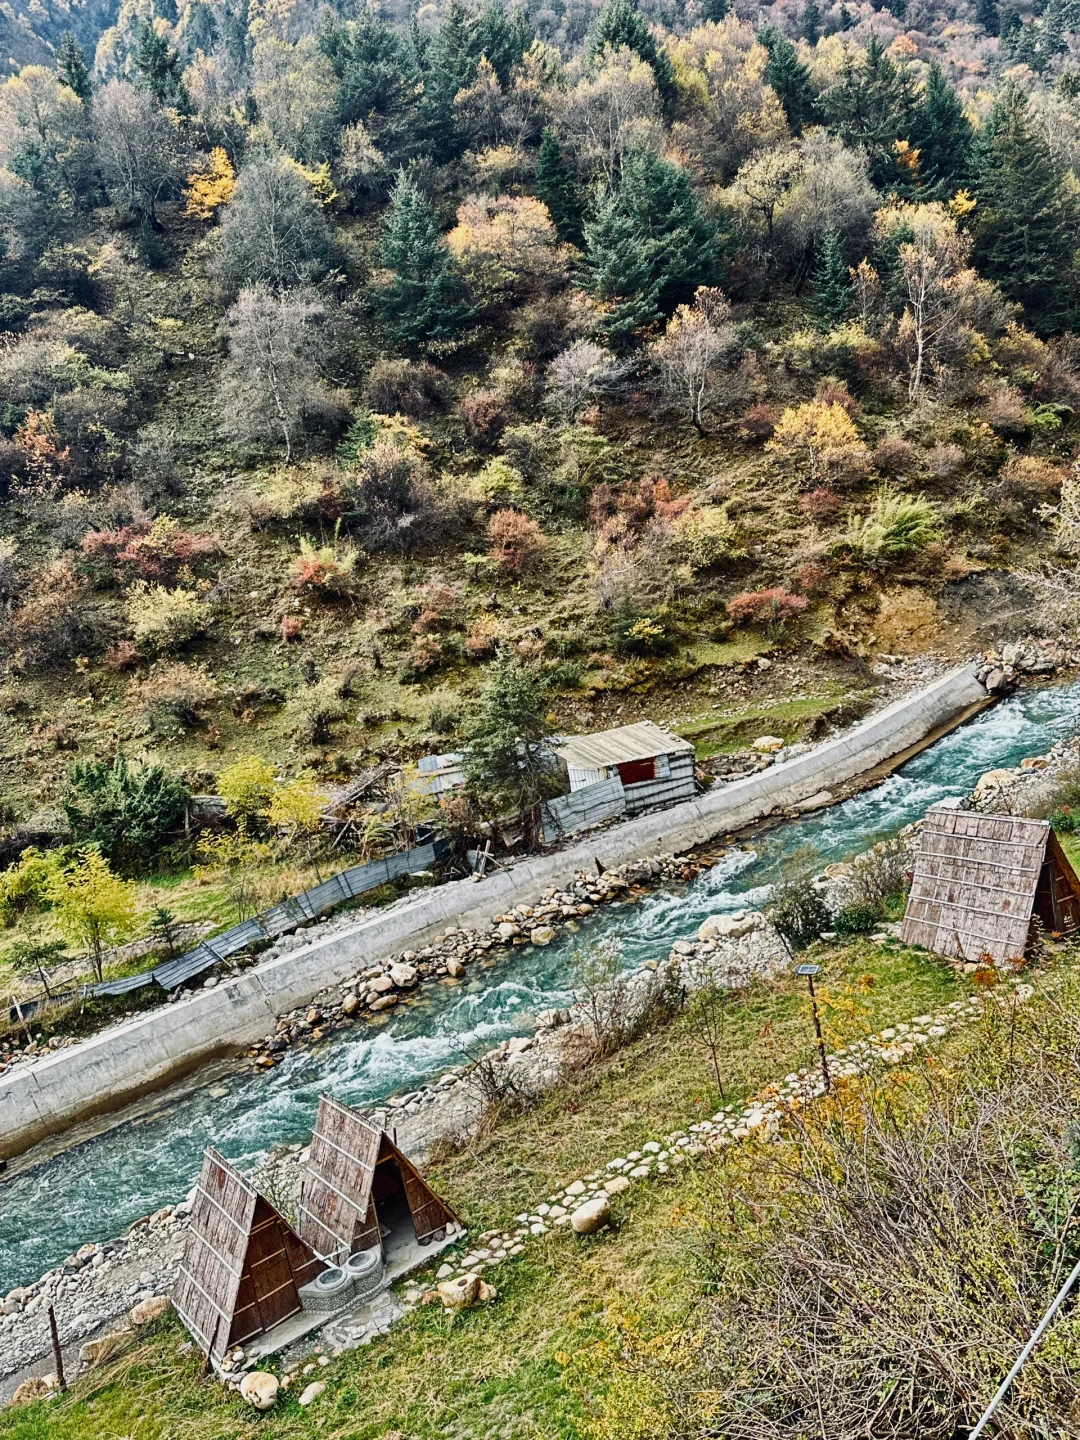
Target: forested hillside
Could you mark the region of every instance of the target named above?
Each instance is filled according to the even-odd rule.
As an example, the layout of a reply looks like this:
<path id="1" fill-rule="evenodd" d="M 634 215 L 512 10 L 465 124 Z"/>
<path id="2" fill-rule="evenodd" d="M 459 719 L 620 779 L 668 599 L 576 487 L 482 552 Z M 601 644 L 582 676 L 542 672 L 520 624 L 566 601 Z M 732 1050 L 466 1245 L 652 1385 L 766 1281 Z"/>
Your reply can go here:
<path id="1" fill-rule="evenodd" d="M 2 273 L 0 376 L 0 800 L 10 836 L 45 835 L 72 762 L 149 753 L 199 791 L 236 758 L 262 753 L 283 773 L 344 777 L 377 756 L 406 758 L 461 742 L 485 668 L 500 654 L 530 676 L 559 725 L 573 730 L 640 714 L 697 724 L 700 708 L 812 702 L 883 651 L 964 650 L 991 590 L 1012 625 L 1053 627 L 1070 601 L 1077 493 L 1070 472 L 1080 371 L 1075 338 L 1080 82 L 1072 8 L 841 4 L 636 9 L 626 0 L 510 11 L 430 5 L 381 17 L 308 4 L 125 2 L 111 26 L 99 9 L 40 12 L 0 94 Z"/>

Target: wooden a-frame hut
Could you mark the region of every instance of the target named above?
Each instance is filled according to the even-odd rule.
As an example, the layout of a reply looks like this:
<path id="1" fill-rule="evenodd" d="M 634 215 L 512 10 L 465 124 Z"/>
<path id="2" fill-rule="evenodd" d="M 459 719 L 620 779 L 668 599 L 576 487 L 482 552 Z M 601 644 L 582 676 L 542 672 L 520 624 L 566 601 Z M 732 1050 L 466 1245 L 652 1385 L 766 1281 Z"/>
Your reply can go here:
<path id="1" fill-rule="evenodd" d="M 298 1290 L 328 1267 L 249 1181 L 212 1148 L 207 1148 L 191 1215 L 187 1245 L 173 1293 L 174 1307 L 204 1353 L 218 1360 L 231 1348 L 267 1330 L 302 1309 Z"/>
<path id="2" fill-rule="evenodd" d="M 446 1203 L 438 1197 L 385 1131 L 351 1108 L 325 1094 L 321 1096 L 298 1208 L 299 1233 L 320 1255 L 339 1263 L 355 1252 L 384 1247 L 386 1239 L 393 1231 L 425 1244 L 458 1218 Z"/>
<path id="3" fill-rule="evenodd" d="M 913 881 L 901 933 L 903 942 L 919 945 L 943 955 L 975 962 L 985 958 L 1001 961 L 1024 955 L 1036 917 L 1048 932 L 1068 933 L 1080 929 L 1080 881 L 1047 820 L 958 810 L 937 805 L 928 811 L 921 828 Z"/>

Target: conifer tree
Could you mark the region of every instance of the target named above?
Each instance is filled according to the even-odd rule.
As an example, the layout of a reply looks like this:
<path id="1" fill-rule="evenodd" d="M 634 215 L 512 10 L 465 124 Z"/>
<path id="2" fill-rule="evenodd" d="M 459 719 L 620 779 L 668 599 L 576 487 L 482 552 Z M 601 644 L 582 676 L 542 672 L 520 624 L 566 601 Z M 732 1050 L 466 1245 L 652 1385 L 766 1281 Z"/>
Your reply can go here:
<path id="1" fill-rule="evenodd" d="M 626 47 L 635 53 L 652 68 L 660 96 L 665 108 L 670 106 L 675 96 L 674 75 L 670 59 L 664 50 L 658 46 L 645 18 L 638 12 L 631 0 L 607 0 L 590 37 L 588 54 L 594 60 L 606 46 L 614 49 Z"/>
<path id="2" fill-rule="evenodd" d="M 845 60 L 838 80 L 821 98 L 821 105 L 832 126 L 846 143 L 867 153 L 871 181 L 882 191 L 903 191 L 911 176 L 897 165 L 896 142 L 910 139 L 916 100 L 914 82 L 908 67 L 895 64 L 877 36 L 871 36 L 861 59 L 850 53 Z"/>
<path id="3" fill-rule="evenodd" d="M 331 63 L 337 82 L 337 119 L 342 128 L 358 122 L 363 122 L 385 154 L 388 137 L 400 154 L 403 126 L 394 124 L 410 107 L 418 77 L 411 58 L 393 28 L 369 13 L 354 22 L 329 22 L 319 33 L 319 47 Z"/>
<path id="4" fill-rule="evenodd" d="M 808 67 L 800 61 L 794 45 L 775 27 L 765 27 L 758 32 L 757 39 L 767 50 L 769 57 L 765 72 L 765 79 L 781 100 L 790 129 L 797 134 L 814 119 L 815 100 Z"/>
<path id="5" fill-rule="evenodd" d="M 452 339 L 474 315 L 465 301 L 462 284 L 455 272 L 451 256 L 436 227 L 433 213 L 414 183 L 401 172 L 395 186 L 382 237 L 381 260 L 393 274 L 390 282 L 374 291 L 373 299 L 395 341 L 411 349 L 421 348 L 432 343 Z"/>
<path id="6" fill-rule="evenodd" d="M 1001 93 L 981 134 L 977 161 L 976 262 L 983 275 L 996 281 L 1007 296 L 1023 305 L 1029 323 L 1038 333 L 1047 334 L 1060 327 L 1075 311 L 1077 278 L 1074 257 L 1080 210 L 1040 132 L 1031 122 L 1027 97 L 1011 84 Z"/>
<path id="7" fill-rule="evenodd" d="M 702 15 L 704 20 L 719 24 L 725 19 L 728 12 L 728 5 L 727 0 L 704 0 L 702 7 Z"/>
<path id="8" fill-rule="evenodd" d="M 988 36 L 998 36 L 1000 29 L 1000 22 L 998 0 L 976 0 L 976 19 Z"/>
<path id="9" fill-rule="evenodd" d="M 929 200 L 946 200 L 971 180 L 973 130 L 955 91 L 949 84 L 938 62 L 932 61 L 924 90 L 913 117 L 910 140 L 919 149 L 919 173 L 923 194 Z"/>
<path id="10" fill-rule="evenodd" d="M 803 12 L 801 32 L 804 39 L 811 45 L 816 45 L 821 33 L 821 14 L 818 0 L 806 0 Z"/>
<path id="11" fill-rule="evenodd" d="M 421 106 L 421 118 L 424 138 L 436 163 L 446 164 L 459 157 L 465 147 L 465 138 L 458 132 L 453 113 L 453 100 L 459 91 L 468 87 L 474 79 L 479 56 L 475 53 L 473 19 L 459 0 L 452 0 L 438 31 L 424 49 L 423 64 L 423 100 Z"/>
<path id="12" fill-rule="evenodd" d="M 536 195 L 546 206 L 561 240 L 580 247 L 583 241 L 582 227 L 584 207 L 580 187 L 572 169 L 564 158 L 556 136 L 550 128 L 544 128 L 536 172 Z"/>
<path id="13" fill-rule="evenodd" d="M 691 298 L 698 285 L 709 283 L 715 276 L 719 247 L 717 226 L 704 216 L 685 171 L 649 150 L 638 150 L 627 156 L 618 185 L 601 200 L 595 219 L 585 225 L 586 256 L 583 276 L 590 291 L 609 306 L 596 328 L 618 345 L 626 346 L 636 333 Z"/>
<path id="14" fill-rule="evenodd" d="M 139 25 L 134 56 L 134 65 L 137 86 L 151 92 L 157 100 L 184 113 L 190 111 L 190 101 L 182 82 L 182 67 L 179 55 L 173 51 L 164 35 L 159 34 L 150 22 Z"/>
<path id="15" fill-rule="evenodd" d="M 813 289 L 807 308 L 816 328 L 827 333 L 844 321 L 851 295 L 851 282 L 849 270 L 843 251 L 840 234 L 834 226 L 823 233 L 812 279 Z"/>
<path id="16" fill-rule="evenodd" d="M 63 34 L 57 56 L 57 72 L 60 80 L 84 102 L 90 98 L 92 91 L 90 75 L 85 56 L 72 31 L 68 30 Z"/>

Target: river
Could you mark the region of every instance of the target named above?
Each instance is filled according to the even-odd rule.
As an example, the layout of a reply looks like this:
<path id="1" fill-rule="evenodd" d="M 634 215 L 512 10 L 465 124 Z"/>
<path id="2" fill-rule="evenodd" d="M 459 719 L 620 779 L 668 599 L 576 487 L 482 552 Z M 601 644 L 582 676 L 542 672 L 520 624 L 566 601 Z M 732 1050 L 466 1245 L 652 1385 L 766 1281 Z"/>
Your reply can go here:
<path id="1" fill-rule="evenodd" d="M 382 1028 L 348 1027 L 311 1050 L 293 1050 L 273 1072 L 243 1072 L 177 1092 L 165 1091 L 149 1112 L 20 1170 L 0 1186 L 0 1293 L 33 1280 L 84 1242 L 116 1236 L 131 1221 L 180 1198 L 196 1178 L 205 1145 L 212 1144 L 243 1168 L 252 1166 L 277 1144 L 307 1140 L 322 1089 L 352 1103 L 369 1104 L 415 1087 L 461 1059 L 464 1049 L 530 1031 L 532 1014 L 570 1001 L 576 960 L 592 946 L 610 947 L 627 968 L 666 956 L 674 939 L 689 937 L 707 915 L 763 900 L 782 863 L 805 852 L 817 867 L 855 854 L 917 819 L 936 801 L 967 794 L 983 772 L 1045 751 L 1080 721 L 1080 682 L 1066 686 L 1026 691 L 995 706 L 937 742 L 880 785 L 816 815 L 778 825 L 754 839 L 754 850 L 733 851 L 690 885 L 657 890 L 639 901 L 606 907 L 546 948 L 520 947 L 485 966 L 474 965 L 460 988 L 430 987 Z"/>

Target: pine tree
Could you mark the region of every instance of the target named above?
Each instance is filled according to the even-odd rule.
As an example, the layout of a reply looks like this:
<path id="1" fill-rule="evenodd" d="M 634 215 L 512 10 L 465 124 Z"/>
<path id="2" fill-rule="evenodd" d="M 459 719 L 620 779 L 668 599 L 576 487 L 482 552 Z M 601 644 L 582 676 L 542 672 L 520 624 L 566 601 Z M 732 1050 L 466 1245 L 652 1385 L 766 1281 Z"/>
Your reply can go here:
<path id="1" fill-rule="evenodd" d="M 877 36 L 871 36 L 861 60 L 850 54 L 845 60 L 838 80 L 821 98 L 821 106 L 832 125 L 847 144 L 866 152 L 872 182 L 883 191 L 903 191 L 911 176 L 897 165 L 896 141 L 910 139 L 916 100 L 914 83 L 908 67 L 896 65 Z"/>
<path id="2" fill-rule="evenodd" d="M 981 25 L 988 36 L 998 36 L 1000 29 L 1000 22 L 998 0 L 976 0 L 976 20 Z"/>
<path id="3" fill-rule="evenodd" d="M 549 702 L 540 676 L 514 655 L 504 654 L 488 668 L 480 698 L 479 711 L 469 733 L 462 760 L 468 791 L 483 815 L 494 817 L 514 812 L 524 821 L 527 846 L 534 837 L 539 803 L 557 790 L 557 766 L 550 748 L 552 729 L 548 718 Z"/>
<path id="4" fill-rule="evenodd" d="M 72 31 L 68 30 L 63 34 L 57 56 L 57 71 L 60 80 L 84 102 L 90 98 L 92 91 L 90 75 L 85 56 Z"/>
<path id="5" fill-rule="evenodd" d="M 421 111 L 423 137 L 436 164 L 448 164 L 463 154 L 466 140 L 458 131 L 453 114 L 453 100 L 460 90 L 467 88 L 474 80 L 479 57 L 475 47 L 475 21 L 459 0 L 452 0 L 438 31 L 425 48 L 423 79 L 424 89 Z"/>
<path id="6" fill-rule="evenodd" d="M 702 8 L 702 16 L 704 20 L 719 24 L 726 18 L 728 11 L 728 5 L 727 0 L 704 0 Z"/>
<path id="7" fill-rule="evenodd" d="M 341 129 L 361 121 L 385 156 L 402 159 L 416 147 L 405 118 L 413 107 L 419 76 L 412 56 L 393 28 L 367 12 L 361 19 L 348 22 L 330 21 L 319 33 L 319 47 L 332 66 L 337 83 L 337 120 Z"/>
<path id="8" fill-rule="evenodd" d="M 976 261 L 983 275 L 996 281 L 1007 296 L 1023 305 L 1028 321 L 1037 333 L 1046 334 L 1058 329 L 1075 311 L 1077 279 L 1074 254 L 1080 211 L 1060 169 L 1030 117 L 1027 97 L 1012 84 L 1001 93 L 979 137 L 977 162 Z"/>
<path id="9" fill-rule="evenodd" d="M 811 45 L 816 45 L 821 33 L 821 14 L 818 0 L 806 0 L 803 12 L 801 32 L 804 39 Z"/>
<path id="10" fill-rule="evenodd" d="M 560 239 L 579 247 L 583 242 L 582 228 L 584 208 L 581 190 L 573 171 L 563 157 L 557 138 L 551 128 L 544 128 L 536 173 L 536 195 L 547 207 Z"/>
<path id="11" fill-rule="evenodd" d="M 950 85 L 937 62 L 932 61 L 925 87 L 913 117 L 910 139 L 920 152 L 919 173 L 925 198 L 933 200 L 947 199 L 971 180 L 973 130 L 956 93 Z"/>
<path id="12" fill-rule="evenodd" d="M 767 50 L 769 57 L 765 72 L 765 79 L 781 100 L 790 129 L 796 134 L 813 121 L 815 110 L 815 100 L 808 67 L 800 61 L 795 46 L 775 27 L 765 27 L 758 32 L 757 39 Z"/>
<path id="13" fill-rule="evenodd" d="M 381 260 L 394 273 L 390 282 L 374 291 L 373 299 L 394 339 L 409 348 L 419 348 L 453 338 L 473 317 L 448 251 L 436 227 L 433 213 L 414 183 L 401 172 L 395 186 L 382 237 Z"/>
<path id="14" fill-rule="evenodd" d="M 137 85 L 149 91 L 162 103 L 185 113 L 190 111 L 190 101 L 183 84 L 181 59 L 171 48 L 165 36 L 158 33 L 150 23 L 142 23 L 138 28 L 136 45 L 133 59 Z"/>
<path id="15" fill-rule="evenodd" d="M 583 276 L 590 291 L 609 306 L 596 328 L 618 345 L 626 346 L 636 333 L 691 298 L 697 287 L 715 278 L 720 244 L 716 225 L 704 216 L 685 171 L 649 150 L 638 150 L 627 157 L 618 185 L 601 200 L 595 219 L 585 225 L 586 256 Z"/>
<path id="16" fill-rule="evenodd" d="M 489 4 L 476 19 L 474 49 L 477 60 L 483 55 L 492 66 L 501 85 L 507 85 L 513 66 L 517 64 L 535 39 L 535 34 L 521 10 L 516 10 L 509 16 L 499 5 Z"/>
<path id="17" fill-rule="evenodd" d="M 840 235 L 834 226 L 823 233 L 812 279 L 813 291 L 806 308 L 816 327 L 823 332 L 829 332 L 844 321 L 851 295 L 851 282 L 849 270 L 843 251 Z"/>
<path id="18" fill-rule="evenodd" d="M 591 59 L 595 59 L 605 47 L 617 48 L 626 47 L 635 53 L 652 68 L 660 96 L 665 108 L 671 107 L 675 94 L 674 75 L 670 59 L 664 50 L 658 46 L 645 18 L 636 10 L 631 0 L 607 0 L 590 36 L 588 52 Z"/>

